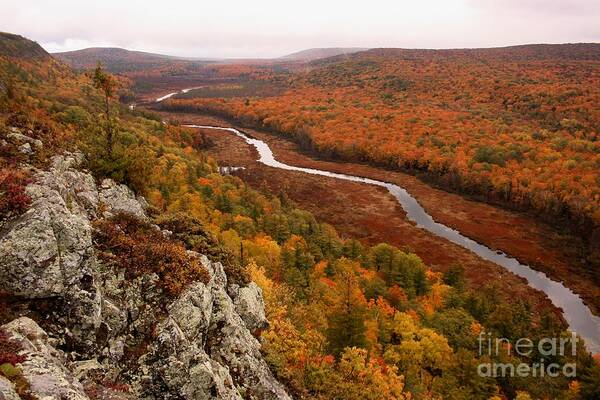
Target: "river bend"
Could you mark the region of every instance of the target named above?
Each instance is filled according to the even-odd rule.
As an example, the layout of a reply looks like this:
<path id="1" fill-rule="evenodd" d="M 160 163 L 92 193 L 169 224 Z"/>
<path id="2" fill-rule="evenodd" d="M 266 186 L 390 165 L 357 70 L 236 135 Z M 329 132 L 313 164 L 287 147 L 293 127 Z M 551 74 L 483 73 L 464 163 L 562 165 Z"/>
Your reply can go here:
<path id="1" fill-rule="evenodd" d="M 232 133 L 240 137 L 247 143 L 255 147 L 259 155 L 258 161 L 270 167 L 362 183 L 386 188 L 394 197 L 404 210 L 409 220 L 414 222 L 417 226 L 471 251 L 483 259 L 494 263 L 519 276 L 525 278 L 530 286 L 545 293 L 555 306 L 562 309 L 562 313 L 569 326 L 569 330 L 578 334 L 584 339 L 588 350 L 593 353 L 600 353 L 600 317 L 594 315 L 578 295 L 565 286 L 560 282 L 552 280 L 542 272 L 537 271 L 500 251 L 493 250 L 465 236 L 458 231 L 435 221 L 409 192 L 400 186 L 388 182 L 322 170 L 289 165 L 276 160 L 268 144 L 263 141 L 250 137 L 234 128 L 198 125 L 185 125 L 189 127 L 219 130 Z M 180 92 L 173 92 L 154 100 L 160 102 L 180 93 L 185 93 L 191 89 L 185 89 Z"/>

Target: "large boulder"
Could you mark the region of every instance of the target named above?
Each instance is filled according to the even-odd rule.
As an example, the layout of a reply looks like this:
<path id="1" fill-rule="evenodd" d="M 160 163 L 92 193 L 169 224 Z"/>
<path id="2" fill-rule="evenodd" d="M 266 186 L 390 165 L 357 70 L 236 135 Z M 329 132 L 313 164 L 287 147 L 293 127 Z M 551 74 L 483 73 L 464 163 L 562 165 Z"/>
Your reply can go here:
<path id="1" fill-rule="evenodd" d="M 213 291 L 214 300 L 211 324 L 209 329 L 207 346 L 212 359 L 220 364 L 228 367 L 233 378 L 246 399 L 290 399 L 283 387 L 273 376 L 260 352 L 260 342 L 253 336 L 236 310 L 234 305 L 224 288 L 214 286 Z"/>
<path id="2" fill-rule="evenodd" d="M 237 390 L 227 368 L 213 361 L 203 349 L 203 342 L 196 340 L 190 340 L 174 320 L 169 316 L 159 327 L 157 338 L 153 345 L 152 352 L 142 359 L 146 365 L 151 377 L 147 379 L 142 391 L 146 397 L 153 398 L 214 399 L 242 399 Z"/>
<path id="3" fill-rule="evenodd" d="M 204 256 L 200 256 L 203 264 L 212 276 L 207 284 L 198 282 L 192 285 L 167 307 L 169 316 L 157 327 L 158 334 L 149 353 L 142 360 L 146 370 L 152 371 L 143 392 L 156 393 L 158 381 L 168 390 L 168 396 L 163 393 L 164 398 L 203 399 L 290 399 L 283 387 L 274 377 L 260 354 L 260 343 L 251 333 L 245 323 L 237 312 L 233 301 L 226 291 L 227 280 L 222 264 L 211 262 Z M 262 297 L 258 288 L 252 285 L 247 288 L 236 287 L 237 293 L 252 293 L 253 311 L 256 315 L 264 315 L 264 307 Z"/>
<path id="4" fill-rule="evenodd" d="M 31 199 L 31 208 L 16 219 L 5 224 L 0 235 L 0 280 L 4 294 L 23 300 L 57 300 L 61 310 L 52 310 L 59 314 L 70 338 L 84 347 L 93 346 L 94 329 L 99 326 L 101 310 L 101 295 L 95 282 L 96 260 L 92 242 L 92 230 L 85 204 L 78 203 L 79 193 L 95 193 L 95 185 L 92 176 L 75 169 L 83 159 L 79 153 L 53 157 L 49 170 L 35 173 L 33 181 L 25 190 Z"/>
<path id="5" fill-rule="evenodd" d="M 147 205 L 144 198 L 136 198 L 133 192 L 127 186 L 119 184 L 110 179 L 104 179 L 99 188 L 99 201 L 105 206 L 104 215 L 106 217 L 110 216 L 117 212 L 123 212 L 131 214 L 143 220 L 147 220 L 148 219 L 145 213 L 145 209 Z"/>
<path id="6" fill-rule="evenodd" d="M 53 161 L 53 166 L 49 171 L 39 172 L 35 177 L 34 182 L 27 187 L 26 191 L 32 202 L 30 209 L 10 225 L 0 239 L 0 280 L 5 291 L 14 296 L 30 298 L 43 298 L 62 295 L 69 287 L 76 284 L 89 271 L 93 256 L 90 224 L 87 216 L 73 199 L 75 194 L 72 190 L 73 181 L 65 173 L 72 161 L 70 155 Z M 87 190 L 94 190 L 93 179 Z"/>
<path id="7" fill-rule="evenodd" d="M 237 285 L 233 285 L 228 291 L 233 299 L 236 312 L 238 313 L 250 331 L 254 333 L 257 333 L 268 328 L 269 324 L 265 314 L 263 297 L 261 288 L 252 281 L 250 284 L 245 287 L 240 287 Z"/>
<path id="8" fill-rule="evenodd" d="M 109 302 L 104 302 L 98 281 L 98 263 L 92 241 L 92 229 L 90 220 L 102 213 L 112 214 L 118 211 L 130 211 L 143 219 L 147 219 L 144 211 L 145 203 L 140 202 L 130 189 L 111 180 L 105 180 L 99 190 L 92 175 L 80 168 L 85 159 L 81 153 L 67 153 L 50 159 L 50 167 L 44 171 L 34 171 L 33 182 L 25 189 L 31 200 L 30 209 L 14 220 L 6 223 L 0 233 L 0 283 L 5 294 L 23 300 L 58 300 L 61 308 L 53 310 L 62 319 L 58 325 L 63 325 L 66 338 L 79 348 L 94 351 L 95 335 L 102 322 L 104 304 L 109 306 Z M 11 131 L 14 136 L 21 134 Z"/>

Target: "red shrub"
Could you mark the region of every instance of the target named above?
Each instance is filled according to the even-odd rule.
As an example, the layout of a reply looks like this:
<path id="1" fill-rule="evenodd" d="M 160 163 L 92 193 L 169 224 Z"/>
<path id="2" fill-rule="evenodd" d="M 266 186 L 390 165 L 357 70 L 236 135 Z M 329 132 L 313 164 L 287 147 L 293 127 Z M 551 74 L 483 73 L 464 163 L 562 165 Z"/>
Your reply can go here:
<path id="1" fill-rule="evenodd" d="M 25 187 L 30 181 L 28 176 L 24 171 L 13 170 L 2 168 L 0 171 L 0 218 L 5 218 L 17 214 L 19 214 L 26 210 L 30 202 L 30 198 L 25 192 Z"/>
<path id="2" fill-rule="evenodd" d="M 97 400 L 119 400 L 130 399 L 131 397 L 126 394 L 130 391 L 128 385 L 115 383 L 105 382 L 101 382 L 99 383 L 88 383 L 84 388 L 85 392 L 90 399 Z"/>
<path id="3" fill-rule="evenodd" d="M 114 391 L 119 392 L 125 393 L 130 391 L 130 387 L 126 384 L 108 380 L 104 380 L 102 383 L 103 386 Z"/>
<path id="4" fill-rule="evenodd" d="M 181 243 L 167 239 L 157 230 L 149 224 L 142 221 L 129 214 L 121 213 L 108 220 L 102 220 L 95 223 L 95 240 L 102 251 L 101 256 L 105 261 L 112 262 L 121 267 L 125 268 L 126 272 L 132 276 L 137 276 L 149 273 L 155 273 L 161 278 L 160 285 L 169 295 L 177 295 L 191 283 L 199 280 L 207 283 L 209 278 L 208 273 L 198 259 L 187 254 L 186 249 Z"/>
<path id="5" fill-rule="evenodd" d="M 14 366 L 26 360 L 26 356 L 22 355 L 18 355 L 19 348 L 18 344 L 10 340 L 9 335 L 5 331 L 0 329 L 0 365 L 8 363 Z"/>

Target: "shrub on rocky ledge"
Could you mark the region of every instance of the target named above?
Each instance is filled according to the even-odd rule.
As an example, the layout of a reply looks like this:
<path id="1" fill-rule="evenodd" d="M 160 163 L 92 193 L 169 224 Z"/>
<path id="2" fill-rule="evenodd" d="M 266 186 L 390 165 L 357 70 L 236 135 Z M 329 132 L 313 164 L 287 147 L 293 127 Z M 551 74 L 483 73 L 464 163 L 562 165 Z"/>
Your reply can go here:
<path id="1" fill-rule="evenodd" d="M 170 231 L 175 239 L 182 242 L 189 249 L 204 254 L 212 261 L 222 263 L 230 283 L 236 283 L 242 286 L 247 285 L 250 281 L 248 271 L 242 267 L 234 255 L 217 241 L 217 239 L 206 229 L 200 220 L 182 212 L 170 214 L 164 214 L 158 217 L 156 223 L 163 229 Z"/>
<path id="2" fill-rule="evenodd" d="M 17 355 L 18 348 L 18 344 L 11 340 L 7 333 L 2 329 L 0 329 L 0 367 L 6 364 L 10 364 L 13 367 L 22 362 L 27 358 L 22 355 Z"/>
<path id="3" fill-rule="evenodd" d="M 25 188 L 29 181 L 28 175 L 23 171 L 0 168 L 0 220 L 16 214 L 19 214 L 26 210 L 30 202 L 30 198 L 25 192 Z"/>
<path id="4" fill-rule="evenodd" d="M 160 278 L 160 284 L 167 294 L 175 296 L 180 293 L 191 283 L 197 281 L 208 282 L 209 276 L 199 259 L 187 253 L 186 249 L 181 243 L 165 238 L 160 231 L 153 226 L 128 213 L 119 213 L 109 219 L 99 220 L 94 223 L 94 238 L 100 251 L 100 256 L 104 261 L 125 269 L 126 273 L 131 277 L 155 272 Z"/>
<path id="5" fill-rule="evenodd" d="M 20 345 L 10 338 L 9 334 L 4 329 L 0 329 L 0 376 L 2 376 L 9 380 L 13 385 L 20 398 L 24 400 L 34 400 L 29 394 L 29 383 L 24 379 L 21 368 L 17 366 L 28 358 L 24 355 L 17 354 L 21 349 Z M 4 399 L 3 393 L 0 393 L 0 398 Z"/>

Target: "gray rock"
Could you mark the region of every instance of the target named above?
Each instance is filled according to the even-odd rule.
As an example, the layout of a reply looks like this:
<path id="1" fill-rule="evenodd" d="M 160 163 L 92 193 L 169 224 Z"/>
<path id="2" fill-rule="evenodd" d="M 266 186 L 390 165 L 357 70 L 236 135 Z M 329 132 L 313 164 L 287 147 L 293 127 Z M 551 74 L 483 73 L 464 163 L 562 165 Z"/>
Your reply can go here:
<path id="1" fill-rule="evenodd" d="M 221 263 L 214 263 L 210 261 L 205 255 L 201 255 L 197 253 L 192 251 L 188 251 L 188 254 L 195 255 L 199 257 L 202 264 L 208 272 L 210 276 L 210 280 L 209 285 L 212 287 L 227 287 L 227 277 L 223 267 Z"/>
<path id="2" fill-rule="evenodd" d="M 237 391 L 232 378 L 227 369 L 212 360 L 204 351 L 200 342 L 188 340 L 183 332 L 173 319 L 169 317 L 159 326 L 159 333 L 152 352 L 147 361 L 151 366 L 153 377 L 145 388 L 146 393 L 151 393 L 150 398 L 156 398 L 157 389 L 151 386 L 157 382 L 162 382 L 168 388 L 168 393 L 162 393 L 162 398 L 207 399 L 241 400 L 242 398 Z"/>
<path id="3" fill-rule="evenodd" d="M 43 147 L 43 143 L 39 139 L 35 139 L 21 133 L 19 129 L 15 127 L 10 127 L 9 132 L 6 136 L 9 141 L 14 144 L 21 145 L 28 144 L 29 150 L 34 151 L 30 148 L 32 144 L 37 150 Z"/>
<path id="4" fill-rule="evenodd" d="M 110 358 L 114 363 L 118 363 L 122 358 L 124 354 L 125 344 L 123 340 L 115 340 L 110 343 L 110 345 L 108 349 L 108 354 Z"/>
<path id="5" fill-rule="evenodd" d="M 101 374 L 104 372 L 104 368 L 95 358 L 93 359 L 74 362 L 71 368 L 75 377 L 80 380 L 84 379 L 96 374 Z"/>
<path id="6" fill-rule="evenodd" d="M 261 289 L 252 281 L 248 286 L 239 288 L 238 286 L 232 290 L 235 294 L 231 297 L 233 297 L 235 309 L 251 332 L 259 331 L 267 329 L 269 325 L 268 321 L 265 315 L 264 302 Z"/>
<path id="7" fill-rule="evenodd" d="M 22 376 L 28 384 L 30 393 L 37 398 L 50 400 L 55 399 L 84 400 L 89 399 L 79 381 L 69 371 L 66 367 L 63 353 L 55 349 L 47 343 L 47 335 L 32 319 L 21 317 L 1 327 L 9 334 L 10 339 L 17 341 L 22 349 L 19 354 L 27 356 L 26 360 L 18 365 L 22 372 Z"/>
<path id="8" fill-rule="evenodd" d="M 260 344 L 250 331 L 238 313 L 233 301 L 225 289 L 227 280 L 221 263 L 211 263 L 204 255 L 199 257 L 211 275 L 209 282 L 205 284 L 198 282 L 192 285 L 167 307 L 168 317 L 159 325 L 157 338 L 149 352 L 142 362 L 152 374 L 142 392 L 153 393 L 158 389 L 152 386 L 157 382 L 163 382 L 169 389 L 170 396 L 188 399 L 207 399 L 211 398 L 228 399 L 290 399 L 283 387 L 273 376 L 260 353 Z M 267 323 L 264 317 L 264 306 L 260 289 L 255 285 L 236 289 L 240 309 L 245 310 L 251 326 L 263 326 Z"/>
<path id="9" fill-rule="evenodd" d="M 204 255 L 189 251 L 190 257 L 198 257 L 211 276 L 208 283 L 194 282 L 174 300 L 163 293 L 157 273 L 132 277 L 115 265 L 105 265 L 97 260 L 92 240 L 91 219 L 113 215 L 117 212 L 127 212 L 145 220 L 147 203 L 125 186 L 106 179 L 98 188 L 91 174 L 81 170 L 83 156 L 79 153 L 66 153 L 52 159 L 48 171 L 34 171 L 34 181 L 26 189 L 32 200 L 30 209 L 19 217 L 4 224 L 0 233 L 0 283 L 7 294 L 24 300 L 57 299 L 62 304 L 45 317 L 56 339 L 48 338 L 46 333 L 29 318 L 19 318 L 4 327 L 22 344 L 28 358 L 23 364 L 24 374 L 41 399 L 85 399 L 79 378 L 110 398 L 177 399 L 290 399 L 282 385 L 274 378 L 260 352 L 260 342 L 251 334 L 267 327 L 261 289 L 253 283 L 243 288 L 232 284 L 227 293 L 228 281 L 223 265 L 212 262 Z M 127 383 L 132 393 L 120 394 L 95 382 L 98 376 Z M 10 399 L 14 391 L 10 382 L 0 380 L 0 393 Z M 70 364 L 53 345 L 67 345 L 78 350 L 69 354 Z M 142 354 L 137 363 L 127 356 L 127 349 L 134 349 Z"/>
<path id="10" fill-rule="evenodd" d="M 21 399 L 15 390 L 15 386 L 8 379 L 1 375 L 0 376 L 0 400 L 19 400 Z"/>
<path id="11" fill-rule="evenodd" d="M 179 298 L 168 306 L 169 315 L 173 322 L 177 324 L 187 339 L 202 342 L 210 324 L 210 320 L 212 312 L 212 307 L 213 297 L 211 291 L 201 282 L 196 282 L 189 287 Z"/>
<path id="12" fill-rule="evenodd" d="M 70 195 L 64 177 L 50 172 L 44 172 L 37 175 L 34 183 L 29 185 L 26 190 L 32 201 L 31 208 L 16 221 L 0 239 L 0 280 L 11 294 L 32 298 L 39 297 L 50 297 L 64 293 L 70 285 L 77 284 L 87 270 L 81 267 L 92 258 L 91 227 L 86 215 L 76 207 L 69 207 Z"/>
<path id="13" fill-rule="evenodd" d="M 31 155 L 34 153 L 29 143 L 23 143 L 25 144 L 20 145 L 18 149 L 19 151 L 20 152 L 27 155 Z"/>
<path id="14" fill-rule="evenodd" d="M 235 309 L 233 302 L 223 287 L 213 287 L 213 293 L 214 299 L 212 320 L 208 335 L 208 341 L 205 347 L 209 348 L 209 354 L 214 361 L 229 368 L 231 374 L 240 391 L 244 393 L 244 398 L 251 399 L 290 399 L 284 388 L 273 376 L 260 352 L 260 344 L 247 328 Z"/>
<path id="15" fill-rule="evenodd" d="M 117 212 L 124 212 L 132 214 L 143 220 L 149 220 L 145 213 L 145 207 L 147 203 L 142 204 L 138 200 L 131 189 L 124 185 L 118 184 L 110 179 L 104 179 L 99 188 L 99 198 L 100 202 L 108 207 L 104 214 L 105 217 L 110 216 Z"/>
<path id="16" fill-rule="evenodd" d="M 137 196 L 136 199 L 142 208 L 142 209 L 146 210 L 150 205 L 147 201 L 143 196 Z"/>
<path id="17" fill-rule="evenodd" d="M 117 306 L 114 302 L 108 299 L 103 298 L 101 316 L 102 322 L 106 327 L 107 332 L 107 336 L 112 336 L 116 333 L 125 331 L 128 322 L 127 317 L 127 310 Z"/>
<path id="18" fill-rule="evenodd" d="M 27 186 L 26 191 L 32 202 L 29 210 L 5 227 L 0 236 L 0 280 L 4 292 L 10 295 L 26 299 L 53 298 L 63 300 L 64 308 L 61 312 L 66 319 L 72 338 L 88 346 L 94 342 L 94 329 L 99 326 L 101 314 L 101 295 L 95 282 L 96 264 L 95 252 L 92 245 L 91 226 L 86 208 L 77 202 L 77 191 L 93 192 L 95 188 L 94 182 L 86 174 L 73 169 L 80 164 L 81 156 L 69 154 L 52 158 L 52 167 L 47 171 L 38 171 L 34 177 L 34 182 Z"/>

